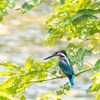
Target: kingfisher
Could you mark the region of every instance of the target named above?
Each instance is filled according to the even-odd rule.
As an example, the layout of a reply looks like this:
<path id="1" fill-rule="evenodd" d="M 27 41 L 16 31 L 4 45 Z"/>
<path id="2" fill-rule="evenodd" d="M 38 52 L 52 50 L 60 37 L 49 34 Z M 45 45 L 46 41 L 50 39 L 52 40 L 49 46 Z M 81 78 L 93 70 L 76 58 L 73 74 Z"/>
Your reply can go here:
<path id="1" fill-rule="evenodd" d="M 55 52 L 51 55 L 44 59 L 45 60 L 46 60 L 53 57 L 58 56 L 59 62 L 60 63 L 58 63 L 61 70 L 63 74 L 63 75 L 67 76 L 70 82 L 71 86 L 75 85 L 74 84 L 74 72 L 73 67 L 71 62 L 67 56 L 67 54 L 65 50 L 61 49 L 62 50 L 59 50 Z"/>

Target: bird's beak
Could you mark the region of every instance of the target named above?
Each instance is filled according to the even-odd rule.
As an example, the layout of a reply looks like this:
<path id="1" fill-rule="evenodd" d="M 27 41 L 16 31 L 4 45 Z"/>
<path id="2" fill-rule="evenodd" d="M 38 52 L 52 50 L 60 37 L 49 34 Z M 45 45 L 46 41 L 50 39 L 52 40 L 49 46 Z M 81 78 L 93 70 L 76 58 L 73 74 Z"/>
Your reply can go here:
<path id="1" fill-rule="evenodd" d="M 45 58 L 44 60 L 46 60 L 55 56 L 53 53 L 51 56 L 50 54 L 50 56 Z"/>

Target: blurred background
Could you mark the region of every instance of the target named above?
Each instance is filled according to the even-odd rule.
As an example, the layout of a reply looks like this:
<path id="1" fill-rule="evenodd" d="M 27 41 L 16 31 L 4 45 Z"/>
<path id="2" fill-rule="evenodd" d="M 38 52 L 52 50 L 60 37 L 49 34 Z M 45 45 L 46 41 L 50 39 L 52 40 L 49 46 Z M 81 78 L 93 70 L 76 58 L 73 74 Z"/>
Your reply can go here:
<path id="1" fill-rule="evenodd" d="M 61 40 L 57 41 L 53 47 L 47 47 L 43 46 L 43 40 L 45 37 L 45 36 L 47 29 L 44 29 L 43 26 L 46 21 L 49 17 L 49 14 L 51 10 L 53 7 L 48 4 L 50 3 L 46 2 L 45 2 L 23 15 L 21 14 L 19 10 L 16 10 L 16 8 L 18 8 L 22 5 L 23 1 L 22 0 L 19 2 L 17 2 L 15 9 L 11 10 L 9 10 L 9 14 L 6 16 L 5 16 L 3 20 L 0 24 L 0 62 L 5 61 L 12 61 L 12 63 L 18 64 L 22 66 L 24 66 L 24 63 L 26 59 L 30 56 L 31 56 L 35 59 L 33 60 L 39 60 L 43 62 L 43 58 L 47 57 L 49 55 L 58 49 L 64 48 L 68 45 L 68 41 L 66 41 L 66 37 L 62 38 Z M 65 93 L 68 95 L 62 95 L 62 99 L 60 100 L 95 100 L 94 95 L 96 94 L 94 93 L 87 95 L 86 95 L 85 91 L 92 83 L 89 78 L 92 76 L 91 71 L 88 72 L 84 73 L 75 78 L 75 84 L 71 89 L 71 90 Z M 55 93 L 58 88 L 62 85 L 66 83 L 69 80 L 66 78 L 62 79 L 59 79 L 41 83 L 35 84 L 27 88 L 25 92 L 23 93 L 26 98 L 26 100 L 36 100 L 36 97 L 40 95 L 48 92 L 52 92 Z M 88 57 L 84 58 L 88 61 L 91 61 L 93 64 L 97 60 L 99 56 L 98 53 L 96 56 L 95 53 L 92 57 Z M 80 42 L 78 39 L 74 39 L 70 42 L 78 43 Z M 5 78 L 0 76 L 0 80 L 2 80 Z M 5 70 L 5 68 L 0 68 L 0 70 Z M 74 67 L 75 71 L 76 73 L 77 71 Z"/>

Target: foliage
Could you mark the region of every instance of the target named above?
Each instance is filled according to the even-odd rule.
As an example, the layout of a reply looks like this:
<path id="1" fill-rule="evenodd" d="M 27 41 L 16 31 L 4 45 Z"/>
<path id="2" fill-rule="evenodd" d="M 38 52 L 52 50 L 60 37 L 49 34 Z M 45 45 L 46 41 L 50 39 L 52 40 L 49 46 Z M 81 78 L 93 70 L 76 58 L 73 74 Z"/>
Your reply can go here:
<path id="1" fill-rule="evenodd" d="M 89 39 L 91 39 L 91 42 L 89 44 L 90 49 L 92 49 L 94 53 L 98 53 L 100 50 L 100 34 L 98 35 L 93 36 Z"/>
<path id="2" fill-rule="evenodd" d="M 60 89 L 56 91 L 57 95 L 66 94 L 64 92 L 65 90 L 69 91 L 70 89 L 69 83 L 68 81 L 65 85 L 64 83 L 64 86 L 60 86 Z"/>
<path id="3" fill-rule="evenodd" d="M 2 20 L 3 16 L 7 15 L 8 12 L 7 11 L 8 7 L 9 8 L 11 9 L 15 7 L 15 0 L 0 0 L 0 22 Z"/>
<path id="4" fill-rule="evenodd" d="M 25 13 L 30 10 L 35 6 L 40 4 L 43 0 L 26 0 L 26 2 L 22 5 L 21 9 L 22 13 Z"/>
<path id="5" fill-rule="evenodd" d="M 97 91 L 97 95 L 96 96 L 98 100 L 100 100 L 100 69 L 99 71 L 100 65 L 100 58 L 93 66 L 90 62 L 89 65 L 93 67 L 85 70 L 83 70 L 84 65 L 84 61 L 86 63 L 84 60 L 85 57 L 88 56 L 92 55 L 92 53 L 96 53 L 100 52 L 100 20 L 98 15 L 100 12 L 100 1 L 96 0 L 56 0 L 53 2 L 54 6 L 53 10 L 51 12 L 50 18 L 47 20 L 44 26 L 49 28 L 46 34 L 46 38 L 44 40 L 44 45 L 48 46 L 52 46 L 55 42 L 55 40 L 60 39 L 64 37 L 66 37 L 66 41 L 69 41 L 67 45 L 63 48 L 67 51 L 67 54 L 71 61 L 74 66 L 75 63 L 77 68 L 80 72 L 76 74 L 75 73 L 75 77 L 82 73 L 93 69 L 94 75 L 90 78 L 94 80 L 93 85 L 88 88 L 90 89 L 87 89 L 87 93 Z M 59 62 L 55 59 L 52 59 L 44 63 L 40 61 L 35 62 L 32 57 L 29 57 L 24 64 L 24 68 L 23 68 L 19 65 L 13 64 L 9 61 L 1 63 L 1 67 L 6 67 L 10 70 L 8 71 L 0 71 L 0 75 L 6 76 L 9 77 L 2 81 L 0 81 L 0 99 L 15 100 L 13 99 L 19 98 L 19 100 L 25 100 L 25 98 L 21 93 L 25 91 L 26 87 L 27 87 L 35 83 L 43 82 L 44 81 L 56 79 L 60 78 L 61 72 L 60 67 L 59 69 L 57 62 Z M 60 95 L 66 93 L 63 91 L 67 90 L 70 91 L 70 87 L 67 83 L 62 86 L 56 92 L 59 96 L 56 95 L 51 93 L 48 93 L 44 95 L 41 95 L 36 99 L 41 100 L 46 100 L 52 98 L 56 98 L 60 100 Z M 11 9 L 15 7 L 15 0 L 0 0 L 0 21 L 2 20 L 3 16 L 7 15 L 7 11 L 9 7 Z M 43 0 L 25 0 L 20 9 L 23 14 L 27 12 L 33 8 L 34 7 L 40 4 Z M 78 45 L 75 41 L 75 43 L 72 43 L 71 39 L 75 38 L 81 41 Z M 53 78 L 48 78 L 49 75 L 53 76 L 51 77 Z"/>
<path id="6" fill-rule="evenodd" d="M 67 40 L 71 40 L 73 38 L 78 37 L 80 39 L 84 40 L 90 38 L 88 39 L 93 39 L 88 37 L 92 36 L 90 35 L 95 35 L 95 34 L 100 32 L 100 21 L 98 16 L 95 15 L 100 13 L 100 6 L 99 8 L 98 3 L 100 3 L 98 0 L 85 0 L 87 1 L 81 0 L 64 0 L 64 2 L 63 3 L 58 1 L 57 2 L 57 3 L 51 13 L 51 16 L 47 21 L 45 25 L 46 26 L 50 27 L 50 28 L 47 33 L 47 38 L 45 40 L 45 45 L 50 45 L 50 47 L 53 43 L 51 44 L 50 40 L 53 41 L 57 38 L 59 39 L 63 37 L 67 36 Z"/>
<path id="7" fill-rule="evenodd" d="M 94 69 L 95 72 L 97 72 L 99 73 L 94 74 L 91 78 L 91 79 L 95 79 L 94 84 L 93 82 L 93 86 L 89 87 L 91 88 L 91 92 L 96 91 L 97 91 L 97 92 L 96 96 L 97 100 L 100 100 L 100 71 L 99 71 L 100 65 L 100 58 L 96 63 L 93 69 Z"/>
<path id="8" fill-rule="evenodd" d="M 90 56 L 92 54 L 91 50 L 89 50 L 85 48 L 84 47 L 79 45 L 75 45 L 74 43 L 70 43 L 66 48 L 66 50 L 68 53 L 68 55 L 71 60 L 73 65 L 76 64 L 76 66 L 78 70 L 82 70 L 84 65 L 84 61 L 83 60 L 85 56 Z"/>
<path id="9" fill-rule="evenodd" d="M 18 0 L 0 0 L 0 21 L 2 21 L 3 17 L 4 16 L 8 14 L 8 10 L 7 12 L 8 8 L 13 9 L 16 5 L 16 1 Z M 26 3 L 22 4 L 22 7 L 17 9 L 17 10 L 21 10 L 21 11 L 23 14 L 30 10 L 35 6 L 41 3 L 43 0 L 25 0 L 25 2 Z"/>
<path id="10" fill-rule="evenodd" d="M 82 40 L 83 41 L 78 44 L 80 45 L 77 45 L 73 43 L 69 43 L 67 47 L 66 48 L 67 54 L 68 52 L 68 56 L 71 60 L 73 65 L 75 63 L 78 69 L 78 70 L 82 70 L 82 69 L 84 65 L 84 58 L 85 56 L 89 56 L 93 53 L 98 53 L 100 50 L 100 20 L 98 16 L 96 15 L 100 13 L 100 5 L 99 7 L 100 2 L 97 0 L 85 0 L 87 1 L 81 0 L 63 0 L 63 3 L 62 0 L 58 0 L 60 1 L 56 1 L 54 9 L 52 10 L 50 18 L 47 21 L 45 25 L 46 27 L 50 27 L 48 31 L 47 32 L 46 39 L 45 37 L 44 44 L 47 46 L 51 46 L 54 44 L 55 40 L 56 39 L 60 39 L 66 36 L 66 37 L 68 41 L 72 39 L 77 37 L 77 38 Z M 98 87 L 98 84 L 100 84 L 99 80 L 97 85 L 97 81 L 96 79 L 96 83 L 94 80 L 94 85 L 89 87 L 88 91 L 87 92 L 93 91 L 93 87 L 97 88 L 95 87 L 97 86 L 98 88 L 99 89 L 94 91 L 97 91 L 97 99 L 99 100 L 100 96 L 100 87 Z M 94 73 L 95 72 L 99 72 L 100 64 L 100 60 L 98 60 L 95 65 L 94 68 L 92 64 L 89 65 L 92 65 Z M 82 44 L 86 43 L 84 42 L 87 42 L 87 46 L 86 44 L 84 49 L 84 45 L 82 48 Z M 60 90 L 57 92 L 61 94 L 64 92 L 61 90 Z M 99 76 L 100 75 L 96 74 L 97 76 L 93 75 L 97 78 L 97 77 L 99 78 Z M 88 47 L 90 49 L 85 49 Z M 51 41 L 53 42 L 50 42 Z"/>
<path id="11" fill-rule="evenodd" d="M 90 78 L 92 79 L 96 78 L 95 79 L 93 86 L 91 87 L 91 91 L 97 91 L 97 92 L 96 96 L 97 100 L 100 100 L 100 72 L 99 72 L 95 74 Z"/>
<path id="12" fill-rule="evenodd" d="M 26 87 L 39 81 L 39 82 L 43 82 L 41 81 L 48 78 L 48 73 L 47 73 L 50 68 L 54 66 L 53 65 L 57 63 L 58 62 L 53 62 L 53 59 L 51 59 L 51 60 L 44 63 L 40 62 L 41 61 L 35 62 L 34 61 L 32 57 L 29 57 L 24 64 L 24 68 L 22 70 L 21 66 L 10 63 L 12 62 L 6 61 L 8 62 L 3 62 L 1 63 L 1 67 L 6 67 L 11 71 L 0 71 L 0 75 L 6 76 L 10 76 L 8 78 L 2 81 L 0 81 L 0 95 L 2 98 L 7 97 L 7 99 L 11 100 L 9 99 L 10 94 L 12 97 L 13 98 L 19 98 L 20 100 L 24 100 L 24 96 L 21 95 L 22 92 L 24 92 Z M 32 80 L 32 79 L 34 79 L 33 83 Z M 8 93 L 9 95 L 7 95 Z"/>
<path id="13" fill-rule="evenodd" d="M 16 100 L 14 99 L 19 98 L 19 100 L 25 100 L 25 97 L 20 93 L 24 92 L 27 87 L 33 84 L 41 82 L 50 80 L 60 78 L 60 76 L 56 75 L 57 73 L 57 69 L 60 75 L 61 74 L 61 70 L 59 69 L 57 61 L 59 60 L 52 59 L 44 63 L 40 62 L 41 61 L 35 62 L 32 57 L 29 57 L 24 64 L 24 68 L 21 68 L 21 66 L 14 64 L 13 65 L 10 61 L 4 62 L 1 63 L 1 67 L 6 67 L 10 70 L 8 71 L 0 71 L 0 75 L 7 76 L 9 77 L 7 78 L 2 81 L 0 81 L 0 96 L 1 98 L 5 98 L 6 99 L 7 97 L 7 100 Z M 46 95 L 42 95 L 38 97 L 38 100 L 42 100 L 42 98 L 45 98 L 45 99 L 46 100 L 46 98 L 50 98 L 51 98 L 52 95 L 52 99 L 52 100 L 54 100 L 53 98 L 55 98 L 56 96 L 57 100 L 58 100 L 58 97 L 59 99 L 61 94 L 65 94 L 64 92 L 65 90 L 69 91 L 70 89 L 69 83 L 67 81 L 67 83 L 60 87 L 60 89 L 56 91 L 57 95 L 58 95 L 60 96 L 53 95 L 47 93 Z M 48 76 L 51 74 L 54 78 L 50 78 L 49 80 Z M 34 82 L 33 80 L 34 78 Z"/>

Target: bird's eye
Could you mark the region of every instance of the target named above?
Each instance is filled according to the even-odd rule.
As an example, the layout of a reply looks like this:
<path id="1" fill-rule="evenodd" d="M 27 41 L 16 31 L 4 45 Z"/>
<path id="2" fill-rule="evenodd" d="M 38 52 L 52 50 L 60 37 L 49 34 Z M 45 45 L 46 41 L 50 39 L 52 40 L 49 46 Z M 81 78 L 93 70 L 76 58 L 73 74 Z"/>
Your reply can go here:
<path id="1" fill-rule="evenodd" d="M 58 54 L 56 53 L 56 52 L 52 54 L 54 55 Z"/>
<path id="2" fill-rule="evenodd" d="M 56 54 L 57 54 L 57 52 L 53 53 Z"/>

